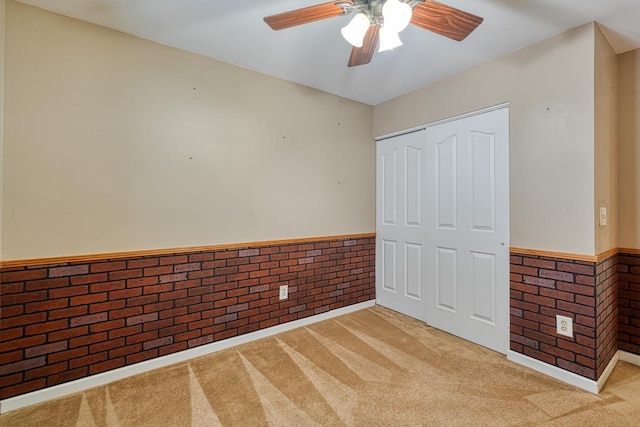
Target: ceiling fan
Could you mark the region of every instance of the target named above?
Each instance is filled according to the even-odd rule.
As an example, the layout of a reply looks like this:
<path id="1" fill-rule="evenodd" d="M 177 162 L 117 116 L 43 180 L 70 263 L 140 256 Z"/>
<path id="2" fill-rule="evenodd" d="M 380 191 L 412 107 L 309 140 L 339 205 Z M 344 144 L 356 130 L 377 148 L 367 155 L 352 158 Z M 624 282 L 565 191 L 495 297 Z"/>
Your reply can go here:
<path id="1" fill-rule="evenodd" d="M 338 0 L 264 17 L 264 21 L 275 31 L 325 19 L 357 12 L 349 24 L 341 30 L 343 37 L 354 46 L 348 63 L 349 67 L 366 64 L 370 62 L 379 43 L 381 51 L 389 50 L 402 45 L 399 34 L 409 23 L 457 41 L 462 41 L 483 22 L 483 18 L 431 0 Z"/>

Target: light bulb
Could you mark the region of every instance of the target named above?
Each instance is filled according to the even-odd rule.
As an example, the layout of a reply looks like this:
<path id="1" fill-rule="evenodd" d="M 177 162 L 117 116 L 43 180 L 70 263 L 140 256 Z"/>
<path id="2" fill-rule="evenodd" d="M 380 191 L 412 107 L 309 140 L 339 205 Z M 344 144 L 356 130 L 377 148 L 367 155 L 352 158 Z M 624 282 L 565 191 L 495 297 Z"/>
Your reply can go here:
<path id="1" fill-rule="evenodd" d="M 412 15 L 412 9 L 408 4 L 398 0 L 388 0 L 383 4 L 382 13 L 384 20 L 384 26 L 392 28 L 398 33 L 405 29 L 410 23 Z"/>
<path id="2" fill-rule="evenodd" d="M 378 52 L 390 50 L 397 47 L 402 46 L 402 41 L 400 40 L 398 32 L 397 32 L 392 28 L 385 26 L 380 29 L 379 34 L 380 46 Z"/>
<path id="3" fill-rule="evenodd" d="M 368 30 L 371 23 L 368 17 L 363 13 L 358 13 L 351 21 L 349 24 L 341 29 L 341 33 L 347 42 L 356 47 L 362 47 L 364 38 Z"/>

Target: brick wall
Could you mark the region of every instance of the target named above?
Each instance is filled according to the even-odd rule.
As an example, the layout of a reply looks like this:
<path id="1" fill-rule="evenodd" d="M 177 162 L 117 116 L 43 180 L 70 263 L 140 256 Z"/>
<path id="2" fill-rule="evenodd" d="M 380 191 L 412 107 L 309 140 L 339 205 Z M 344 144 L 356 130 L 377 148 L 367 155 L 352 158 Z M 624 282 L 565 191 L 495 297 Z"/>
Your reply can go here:
<path id="1" fill-rule="evenodd" d="M 0 271 L 0 398 L 7 398 L 168 354 L 295 320 L 375 298 L 375 237 L 339 238 L 318 241 L 173 254 L 22 267 L 4 268 Z M 285 284 L 289 285 L 289 299 L 278 300 L 278 287 Z"/>
<path id="2" fill-rule="evenodd" d="M 593 380 L 597 379 L 596 338 L 596 263 L 529 255 L 511 254 L 511 350 L 539 360 Z M 556 333 L 556 314 L 573 318 L 574 338 L 562 336 Z"/>
<path id="3" fill-rule="evenodd" d="M 640 255 L 636 254 L 621 253 L 618 257 L 618 269 L 619 273 L 618 282 L 619 331 L 618 336 L 618 346 L 622 350 L 640 355 Z"/>
<path id="4" fill-rule="evenodd" d="M 618 350 L 618 294 L 617 290 L 618 282 L 618 256 L 615 255 L 600 261 L 596 265 L 596 302 L 596 378 L 600 377 Z"/>

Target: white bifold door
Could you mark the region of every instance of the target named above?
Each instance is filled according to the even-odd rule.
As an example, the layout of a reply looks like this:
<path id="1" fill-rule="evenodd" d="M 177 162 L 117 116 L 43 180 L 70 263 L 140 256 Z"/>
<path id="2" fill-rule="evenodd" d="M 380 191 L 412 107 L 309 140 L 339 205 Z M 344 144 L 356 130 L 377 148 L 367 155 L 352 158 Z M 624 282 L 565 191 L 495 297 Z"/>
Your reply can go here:
<path id="1" fill-rule="evenodd" d="M 503 108 L 427 127 L 423 130 L 378 141 L 377 166 L 377 300 L 379 304 L 424 321 L 435 327 L 505 354 L 509 340 L 509 261 L 508 108 Z"/>

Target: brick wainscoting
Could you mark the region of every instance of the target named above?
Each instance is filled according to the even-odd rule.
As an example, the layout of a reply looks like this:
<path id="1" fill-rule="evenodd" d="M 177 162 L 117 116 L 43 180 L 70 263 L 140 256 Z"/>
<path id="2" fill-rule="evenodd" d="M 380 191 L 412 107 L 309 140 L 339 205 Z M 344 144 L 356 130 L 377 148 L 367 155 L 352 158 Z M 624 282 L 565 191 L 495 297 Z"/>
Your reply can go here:
<path id="1" fill-rule="evenodd" d="M 599 262 L 574 260 L 526 254 L 511 253 L 511 350 L 525 355 L 593 380 L 597 380 L 617 351 L 617 303 L 616 296 L 617 274 L 616 255 Z M 574 338 L 556 334 L 556 318 L 557 314 L 573 318 Z"/>
<path id="2" fill-rule="evenodd" d="M 618 257 L 618 269 L 619 273 L 618 290 L 619 324 L 618 345 L 621 350 L 640 355 L 640 254 L 621 253 Z"/>
<path id="3" fill-rule="evenodd" d="M 0 308 L 2 321 L 0 327 L 0 398 L 7 398 L 146 360 L 280 324 L 375 298 L 375 235 L 366 235 L 287 242 L 149 256 L 122 257 L 41 265 L 4 266 L 0 272 Z M 289 299 L 278 300 L 278 287 L 285 284 L 289 285 Z"/>

